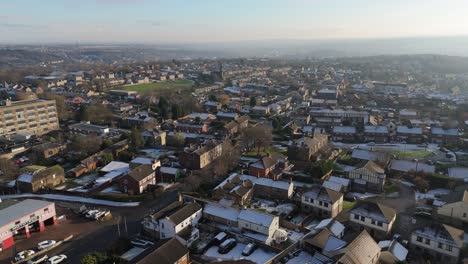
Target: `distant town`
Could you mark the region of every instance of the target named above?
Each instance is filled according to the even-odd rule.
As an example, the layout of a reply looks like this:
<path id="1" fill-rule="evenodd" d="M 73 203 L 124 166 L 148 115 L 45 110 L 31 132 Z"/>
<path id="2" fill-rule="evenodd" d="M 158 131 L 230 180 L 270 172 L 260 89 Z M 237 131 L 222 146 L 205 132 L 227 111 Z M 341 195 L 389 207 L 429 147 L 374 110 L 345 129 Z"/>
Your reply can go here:
<path id="1" fill-rule="evenodd" d="M 453 57 L 418 55 L 353 58 L 295 59 L 265 58 L 200 59 L 187 58 L 158 61 L 135 62 L 130 59 L 113 63 L 90 59 L 69 65 L 61 59 L 43 61 L 32 67 L 5 69 L 0 74 L 0 263 L 154 263 L 158 264 L 219 263 L 357 264 L 396 263 L 468 263 L 468 73 L 460 71 L 468 63 Z"/>

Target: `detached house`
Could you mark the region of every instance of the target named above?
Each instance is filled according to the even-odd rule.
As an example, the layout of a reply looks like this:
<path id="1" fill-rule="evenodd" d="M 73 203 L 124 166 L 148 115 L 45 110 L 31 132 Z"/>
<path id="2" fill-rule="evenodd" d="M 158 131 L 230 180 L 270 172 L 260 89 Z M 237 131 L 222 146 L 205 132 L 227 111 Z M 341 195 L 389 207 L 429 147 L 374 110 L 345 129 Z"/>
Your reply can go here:
<path id="1" fill-rule="evenodd" d="M 418 229 L 412 232 L 411 237 L 411 249 L 420 254 L 425 256 L 429 255 L 434 258 L 434 263 L 442 263 L 453 264 L 458 263 L 458 259 L 462 248 L 463 247 L 464 231 L 448 225 L 440 224 L 433 224 L 433 225 Z"/>
<path id="2" fill-rule="evenodd" d="M 142 223 L 144 231 L 149 235 L 159 239 L 164 239 L 176 237 L 183 241 L 185 246 L 189 246 L 199 238 L 199 232 L 196 227 L 202 216 L 202 206 L 195 202 L 191 202 L 184 205 L 182 200 L 173 203 L 156 213 L 145 217 Z"/>
<path id="3" fill-rule="evenodd" d="M 352 170 L 347 173 L 347 177 L 353 180 L 352 189 L 360 192 L 373 191 L 379 192 L 383 191 L 384 186 L 386 177 L 384 169 L 376 163 L 372 161 L 367 161 L 362 167 Z"/>
<path id="4" fill-rule="evenodd" d="M 280 180 L 283 170 L 287 170 L 291 167 L 286 157 L 274 157 L 269 154 L 258 161 L 254 163 L 249 166 L 249 174 L 254 176 L 268 178 L 275 180 Z"/>
<path id="5" fill-rule="evenodd" d="M 468 223 L 468 191 L 464 191 L 462 197 L 453 202 L 445 204 L 437 209 L 437 213 L 440 218 L 445 221 L 452 224 L 461 226 Z"/>
<path id="6" fill-rule="evenodd" d="M 319 186 L 316 186 L 309 190 L 304 193 L 301 198 L 302 207 L 307 211 L 312 211 L 320 217 L 335 217 L 342 211 L 343 205 L 343 193 Z"/>
<path id="7" fill-rule="evenodd" d="M 349 219 L 352 224 L 357 225 L 360 229 L 364 229 L 368 230 L 373 237 L 385 238 L 390 232 L 392 228 L 396 218 L 396 211 L 393 209 L 380 204 L 371 202 L 364 201 L 360 202 L 351 209 Z"/>

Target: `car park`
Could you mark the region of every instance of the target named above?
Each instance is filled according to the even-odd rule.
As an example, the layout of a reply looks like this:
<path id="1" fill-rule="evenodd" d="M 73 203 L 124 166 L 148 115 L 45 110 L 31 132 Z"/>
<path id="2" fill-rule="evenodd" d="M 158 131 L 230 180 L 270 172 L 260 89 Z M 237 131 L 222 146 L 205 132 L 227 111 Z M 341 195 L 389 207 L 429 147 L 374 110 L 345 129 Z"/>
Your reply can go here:
<path id="1" fill-rule="evenodd" d="M 24 259 L 28 256 L 30 256 L 36 253 L 34 252 L 36 251 L 30 250 L 25 250 L 23 251 L 22 251 L 16 254 L 15 258 L 14 258 L 16 262 Z"/>
<path id="2" fill-rule="evenodd" d="M 67 258 L 67 256 L 63 254 L 59 255 L 57 255 L 52 257 L 48 259 L 47 263 L 50 264 L 54 264 L 63 263 Z"/>
<path id="3" fill-rule="evenodd" d="M 36 264 L 46 262 L 44 261 L 48 260 L 48 256 L 46 255 L 40 255 L 42 256 L 37 256 L 31 259 L 26 263 L 29 264 Z"/>
<path id="4" fill-rule="evenodd" d="M 41 250 L 48 248 L 54 245 L 55 243 L 56 245 L 56 241 L 54 240 L 44 240 L 46 241 L 39 242 L 38 245 L 38 249 Z"/>
<path id="5" fill-rule="evenodd" d="M 218 253 L 222 254 L 226 254 L 227 253 L 234 248 L 237 244 L 237 243 L 236 239 L 232 238 L 228 239 L 227 239 L 219 245 Z"/>

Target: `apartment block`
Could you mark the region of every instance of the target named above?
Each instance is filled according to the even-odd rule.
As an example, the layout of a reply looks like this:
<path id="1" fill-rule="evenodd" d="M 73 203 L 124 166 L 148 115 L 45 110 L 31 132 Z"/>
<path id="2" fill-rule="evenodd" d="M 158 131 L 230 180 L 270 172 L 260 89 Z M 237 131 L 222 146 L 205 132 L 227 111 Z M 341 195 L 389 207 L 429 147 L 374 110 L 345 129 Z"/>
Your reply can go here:
<path id="1" fill-rule="evenodd" d="M 6 100 L 0 107 L 0 136 L 15 134 L 26 133 L 37 135 L 42 135 L 59 128 L 58 118 L 55 100 L 49 100 L 35 99 L 33 100 L 14 101 Z"/>

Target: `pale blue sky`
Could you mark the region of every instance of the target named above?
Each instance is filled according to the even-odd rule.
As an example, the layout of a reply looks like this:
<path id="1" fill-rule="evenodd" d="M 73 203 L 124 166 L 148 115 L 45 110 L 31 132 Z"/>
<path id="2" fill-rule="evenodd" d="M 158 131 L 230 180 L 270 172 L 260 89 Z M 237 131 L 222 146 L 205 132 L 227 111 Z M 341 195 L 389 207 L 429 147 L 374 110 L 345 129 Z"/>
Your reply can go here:
<path id="1" fill-rule="evenodd" d="M 251 40 L 282 39 L 384 38 L 430 36 L 451 36 L 468 35 L 468 0 L 462 0 L 164 0 L 0 0 L 0 43 L 7 42 L 105 42 L 185 43 L 200 42 L 225 42 Z"/>

